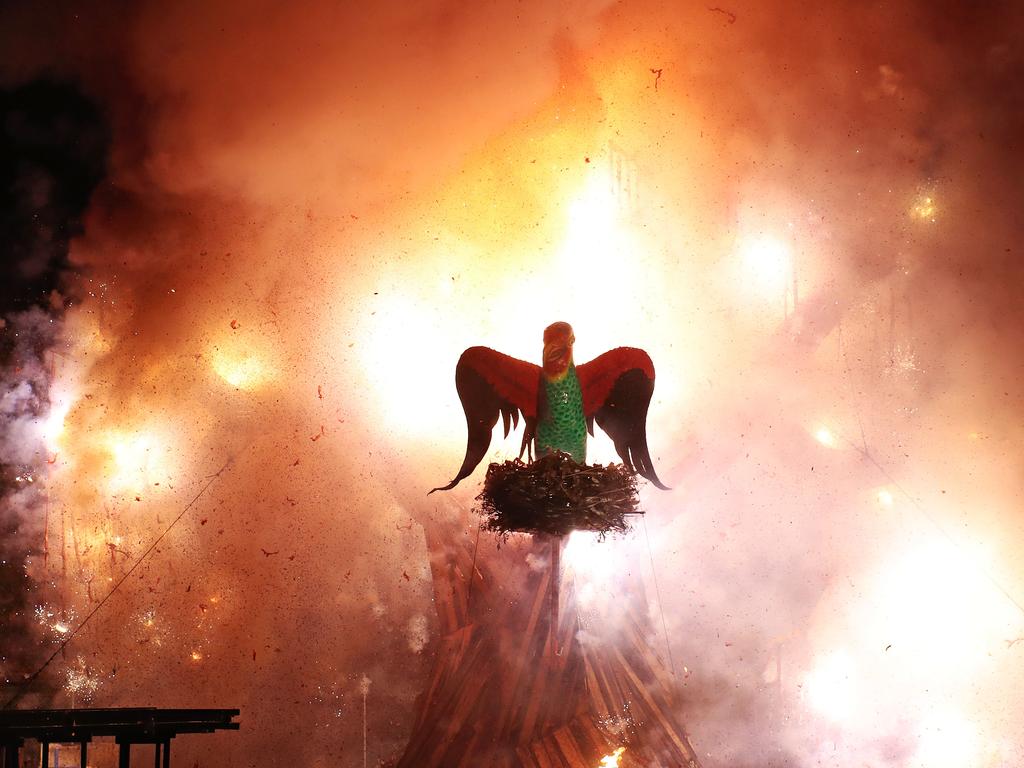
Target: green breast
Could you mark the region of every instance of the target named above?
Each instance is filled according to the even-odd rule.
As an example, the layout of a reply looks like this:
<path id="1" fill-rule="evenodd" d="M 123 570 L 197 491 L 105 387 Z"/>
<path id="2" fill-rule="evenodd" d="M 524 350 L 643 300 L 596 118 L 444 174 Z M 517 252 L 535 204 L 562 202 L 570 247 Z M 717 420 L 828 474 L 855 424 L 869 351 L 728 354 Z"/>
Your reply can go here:
<path id="1" fill-rule="evenodd" d="M 583 406 L 583 399 L 578 379 L 575 372 L 575 367 L 571 365 L 566 376 L 555 383 L 542 378 L 542 384 L 546 401 L 546 407 L 538 422 L 536 432 L 536 455 L 541 456 L 554 451 L 560 451 L 568 454 L 579 464 L 585 463 L 587 434 Z"/>

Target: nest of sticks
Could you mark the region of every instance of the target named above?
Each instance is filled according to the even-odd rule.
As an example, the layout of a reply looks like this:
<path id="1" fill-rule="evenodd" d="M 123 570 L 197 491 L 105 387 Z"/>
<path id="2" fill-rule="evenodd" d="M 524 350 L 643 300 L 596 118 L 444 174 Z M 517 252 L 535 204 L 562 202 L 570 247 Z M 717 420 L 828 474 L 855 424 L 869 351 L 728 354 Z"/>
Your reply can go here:
<path id="1" fill-rule="evenodd" d="M 564 535 L 574 530 L 593 531 L 605 536 L 610 533 L 624 533 L 630 528 L 625 516 L 643 513 L 638 504 L 635 474 L 623 465 L 580 465 L 564 453 L 552 453 L 528 464 L 518 459 L 489 464 L 482 491 L 477 497 L 484 528 L 505 535 L 512 532 L 540 533 L 554 535 Z"/>

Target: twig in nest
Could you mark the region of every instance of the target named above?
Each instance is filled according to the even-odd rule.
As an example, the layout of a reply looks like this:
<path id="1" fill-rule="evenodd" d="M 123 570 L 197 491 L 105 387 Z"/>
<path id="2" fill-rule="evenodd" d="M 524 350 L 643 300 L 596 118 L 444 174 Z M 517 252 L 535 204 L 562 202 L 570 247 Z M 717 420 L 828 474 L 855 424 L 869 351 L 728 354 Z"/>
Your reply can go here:
<path id="1" fill-rule="evenodd" d="M 483 527 L 504 535 L 514 531 L 563 535 L 575 530 L 595 531 L 602 535 L 625 532 L 628 528 L 626 515 L 643 513 L 638 506 L 635 475 L 623 465 L 587 466 L 578 464 L 565 454 L 555 453 L 541 458 L 529 465 L 517 459 L 489 466 L 482 491 L 477 497 L 484 520 Z"/>

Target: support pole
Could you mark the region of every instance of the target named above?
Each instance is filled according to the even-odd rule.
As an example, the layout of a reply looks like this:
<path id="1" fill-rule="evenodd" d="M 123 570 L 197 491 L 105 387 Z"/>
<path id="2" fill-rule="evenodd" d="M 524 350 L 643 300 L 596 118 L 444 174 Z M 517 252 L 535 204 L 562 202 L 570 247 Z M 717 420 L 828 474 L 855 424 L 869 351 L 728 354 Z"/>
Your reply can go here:
<path id="1" fill-rule="evenodd" d="M 87 768 L 87 741 L 82 741 L 80 745 L 80 768 Z"/>
<path id="2" fill-rule="evenodd" d="M 49 768 L 49 743 L 45 741 L 40 743 L 41 749 L 41 762 L 42 768 Z"/>
<path id="3" fill-rule="evenodd" d="M 20 748 L 23 743 L 19 740 L 6 742 L 2 746 L 4 756 L 4 760 L 3 764 L 4 768 L 19 768 L 20 762 L 19 758 Z"/>
<path id="4" fill-rule="evenodd" d="M 119 747 L 119 760 L 118 764 L 119 768 L 130 768 L 130 754 L 131 742 L 120 742 Z"/>
<path id="5" fill-rule="evenodd" d="M 163 768 L 170 768 L 170 751 L 171 739 L 167 738 L 164 742 L 163 747 Z"/>
<path id="6" fill-rule="evenodd" d="M 555 656 L 560 654 L 558 633 L 561 571 L 560 566 L 560 553 L 563 536 L 553 536 L 551 540 L 551 571 L 549 592 L 550 608 L 550 629 L 551 647 Z"/>
<path id="7" fill-rule="evenodd" d="M 158 741 L 154 741 L 153 748 L 154 746 L 154 768 L 161 768 L 161 743 Z"/>

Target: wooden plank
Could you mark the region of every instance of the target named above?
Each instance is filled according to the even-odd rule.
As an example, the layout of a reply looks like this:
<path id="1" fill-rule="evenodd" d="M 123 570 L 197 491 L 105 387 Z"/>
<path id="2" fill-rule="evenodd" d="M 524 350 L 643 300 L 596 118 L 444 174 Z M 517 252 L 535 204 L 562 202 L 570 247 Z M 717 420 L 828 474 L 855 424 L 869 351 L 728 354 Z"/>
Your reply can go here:
<path id="1" fill-rule="evenodd" d="M 634 674 L 618 649 L 612 649 L 621 664 L 623 670 L 633 683 L 636 692 L 647 705 L 650 713 L 660 725 L 663 733 L 678 750 L 679 754 L 685 759 L 696 759 L 696 755 L 685 736 L 680 736 L 676 731 L 675 723 L 670 720 L 662 710 L 658 703 L 653 700 L 643 683 Z"/>
<path id="2" fill-rule="evenodd" d="M 555 731 L 552 735 L 569 767 L 570 768 L 590 768 L 581 751 L 576 743 L 572 734 L 566 726 Z"/>
<path id="3" fill-rule="evenodd" d="M 516 708 L 516 695 L 519 690 L 523 670 L 529 661 L 529 650 L 535 634 L 541 612 L 545 604 L 546 589 L 550 574 L 546 569 L 541 575 L 538 586 L 534 593 L 534 597 L 529 617 L 522 639 L 507 665 L 509 675 L 505 688 L 502 692 L 502 715 L 498 725 L 498 733 L 504 736 L 510 735 L 512 715 Z"/>

